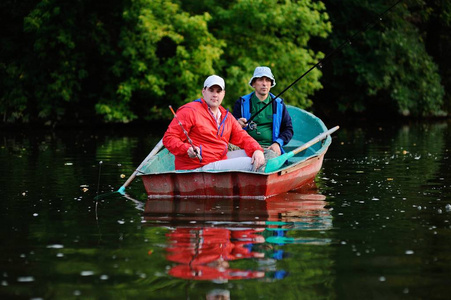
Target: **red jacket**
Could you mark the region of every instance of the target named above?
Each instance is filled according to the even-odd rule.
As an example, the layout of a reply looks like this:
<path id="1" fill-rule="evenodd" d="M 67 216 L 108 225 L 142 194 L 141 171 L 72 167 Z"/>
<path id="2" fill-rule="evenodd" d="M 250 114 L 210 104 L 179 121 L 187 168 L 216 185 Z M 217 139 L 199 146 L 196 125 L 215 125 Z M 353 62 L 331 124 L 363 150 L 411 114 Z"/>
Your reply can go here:
<path id="1" fill-rule="evenodd" d="M 213 162 L 227 158 L 228 144 L 231 143 L 245 150 L 246 154 L 251 158 L 255 150 L 263 150 L 261 146 L 244 130 L 241 127 L 233 116 L 221 106 L 219 108 L 221 112 L 221 120 L 219 130 L 215 119 L 208 110 L 208 106 L 202 98 L 198 100 L 188 103 L 179 108 L 177 112 L 177 117 L 187 132 L 194 145 L 201 149 L 202 163 L 198 158 L 189 158 L 187 151 L 191 146 L 177 120 L 174 118 L 170 124 L 163 138 L 163 144 L 175 157 L 175 170 L 186 170 L 198 168 Z"/>

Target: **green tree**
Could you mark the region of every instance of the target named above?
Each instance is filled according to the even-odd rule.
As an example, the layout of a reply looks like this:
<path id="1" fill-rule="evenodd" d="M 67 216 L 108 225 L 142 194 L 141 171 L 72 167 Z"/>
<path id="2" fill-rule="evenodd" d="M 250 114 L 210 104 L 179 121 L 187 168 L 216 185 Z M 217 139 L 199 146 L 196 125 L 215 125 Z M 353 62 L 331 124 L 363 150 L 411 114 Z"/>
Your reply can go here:
<path id="1" fill-rule="evenodd" d="M 232 105 L 235 99 L 244 94 L 249 93 L 252 89 L 247 85 L 256 66 L 265 65 L 271 67 L 276 78 L 277 86 L 272 90 L 276 95 L 309 69 L 323 57 L 322 52 L 315 52 L 309 43 L 312 37 L 325 38 L 332 29 L 323 3 L 309 0 L 288 1 L 266 0 L 249 0 L 227 1 L 212 0 L 206 1 L 183 0 L 183 7 L 189 11 L 200 12 L 206 10 L 210 11 L 213 17 L 209 24 L 210 31 L 218 38 L 225 41 L 227 45 L 221 58 L 221 71 L 226 80 L 226 88 L 227 92 L 225 105 Z M 321 73 L 320 69 L 314 69 L 301 81 L 290 89 L 284 96 L 289 104 L 307 108 L 313 104 L 309 98 L 316 91 L 322 88 L 320 81 Z"/>
<path id="2" fill-rule="evenodd" d="M 324 5 L 310 0 L 286 1 L 269 0 L 201 1 L 185 0 L 114 0 L 106 4 L 102 2 L 55 0 L 25 1 L 18 7 L 15 1 L 6 0 L 2 5 L 2 17 L 11 24 L 1 38 L 2 51 L 0 57 L 1 90 L 0 107 L 4 122 L 25 122 L 38 121 L 52 124 L 68 121 L 81 121 L 101 115 L 104 120 L 114 122 L 128 122 L 132 120 L 163 118 L 170 115 L 167 105 L 179 106 L 200 96 L 203 80 L 213 72 L 226 78 L 229 100 L 224 105 L 231 105 L 236 97 L 250 91 L 247 83 L 255 67 L 259 65 L 267 65 L 273 68 L 278 85 L 273 92 L 280 91 L 307 70 L 322 57 L 322 53 L 313 51 L 310 44 L 312 37 L 325 38 L 331 28 Z M 315 69 L 300 83 L 295 86 L 286 94 L 288 103 L 306 108 L 311 105 L 310 96 L 321 88 L 320 70 Z"/>
<path id="3" fill-rule="evenodd" d="M 114 53 L 110 37 L 115 35 L 107 31 L 108 23 L 114 24 L 116 13 L 121 1 L 111 1 L 106 5 L 81 1 L 41 0 L 43 1 L 29 1 L 19 9 L 8 10 L 15 6 L 15 1 L 8 1 L 4 4 L 12 25 L 1 40 L 5 50 L 1 54 L 0 71 L 3 77 L 1 85 L 3 92 L 0 99 L 0 107 L 3 114 L 3 120 L 7 122 L 25 122 L 39 120 L 50 123 L 63 122 L 69 120 L 76 121 L 83 117 L 87 118 L 95 116 L 93 103 L 98 95 L 104 91 L 105 73 L 105 64 L 113 60 Z"/>
<path id="4" fill-rule="evenodd" d="M 34 5 L 34 1 L 22 1 L 18 3 L 6 0 L 0 3 L 0 19 L 2 22 L 0 28 L 0 79 L 0 111 L 3 122 L 16 120 L 24 117 L 24 112 L 26 109 L 28 99 L 26 89 L 25 71 L 27 66 L 23 61 L 19 60 L 20 56 L 24 60 L 28 55 L 30 46 L 23 33 L 23 19 L 29 11 Z"/>
<path id="5" fill-rule="evenodd" d="M 365 29 L 367 25 L 376 22 L 376 26 L 372 27 L 355 38 L 350 46 L 343 48 L 341 58 L 332 60 L 333 71 L 325 77 L 324 82 L 328 92 L 321 100 L 327 104 L 333 101 L 341 112 L 362 112 L 376 109 L 380 111 L 392 111 L 404 115 L 423 116 L 443 114 L 443 105 L 444 89 L 442 85 L 437 65 L 425 49 L 424 36 L 413 22 L 416 15 L 411 12 L 418 8 L 427 9 L 422 1 L 411 1 L 417 4 L 400 2 L 378 22 L 378 15 L 390 6 L 384 1 L 363 2 L 352 0 L 338 1 L 325 1 L 334 26 L 334 32 L 330 39 L 332 47 L 336 47 L 358 32 Z"/>
<path id="6" fill-rule="evenodd" d="M 218 62 L 223 50 L 224 43 L 209 33 L 207 23 L 211 18 L 210 14 L 192 15 L 183 11 L 178 4 L 173 1 L 157 0 L 133 0 L 128 3 L 123 12 L 124 25 L 121 30 L 119 42 L 120 58 L 112 67 L 112 74 L 118 78 L 118 84 L 115 90 L 116 95 L 101 99 L 96 106 L 98 112 L 104 115 L 107 120 L 127 122 L 136 118 L 151 119 L 161 118 L 162 115 L 169 115 L 168 103 L 176 107 L 181 105 L 185 102 L 199 97 L 203 81 L 208 74 L 214 73 L 218 66 Z"/>
<path id="7" fill-rule="evenodd" d="M 448 115 L 451 111 L 451 57 L 449 54 L 451 50 L 451 37 L 449 33 L 451 30 L 451 2 L 446 0 L 430 0 L 424 2 L 427 7 L 422 7 L 416 10 L 420 16 L 420 18 L 414 18 L 414 20 L 418 20 L 415 24 L 425 36 L 425 42 L 427 51 L 434 59 L 437 63 L 439 71 L 445 90 L 444 102 L 446 111 Z"/>
<path id="8" fill-rule="evenodd" d="M 106 116 L 107 120 L 118 120 L 127 121 L 138 117 L 146 119 L 158 118 L 168 113 L 167 104 L 179 106 L 200 96 L 200 91 L 204 79 L 209 75 L 215 73 L 226 78 L 227 99 L 232 99 L 251 90 L 247 84 L 255 67 L 259 65 L 269 65 L 280 75 L 277 81 L 281 90 L 322 57 L 322 53 L 315 53 L 307 46 L 311 35 L 325 37 L 330 28 L 323 4 L 309 1 L 289 1 L 281 3 L 277 1 L 252 1 L 248 0 L 234 1 L 148 1 L 142 0 L 131 2 L 124 12 L 125 25 L 122 31 L 119 45 L 122 50 L 122 57 L 113 68 L 114 74 L 122 79 L 117 88 L 117 97 L 110 97 L 97 104 L 98 111 Z M 290 104 L 308 107 L 312 104 L 307 97 L 322 87 L 319 81 L 320 70 L 313 70 L 305 82 L 293 88 L 290 94 Z M 226 101 L 224 105 L 232 106 L 233 100 Z"/>

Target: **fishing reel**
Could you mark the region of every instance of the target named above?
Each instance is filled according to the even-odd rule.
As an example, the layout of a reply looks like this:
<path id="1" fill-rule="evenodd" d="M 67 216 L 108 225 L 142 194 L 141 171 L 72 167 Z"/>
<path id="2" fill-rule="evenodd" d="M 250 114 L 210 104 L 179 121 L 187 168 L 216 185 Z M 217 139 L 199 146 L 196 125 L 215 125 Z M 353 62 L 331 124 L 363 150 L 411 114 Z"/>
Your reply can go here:
<path id="1" fill-rule="evenodd" d="M 251 121 L 248 125 L 249 130 L 252 131 L 257 129 L 257 124 L 253 121 Z"/>
<path id="2" fill-rule="evenodd" d="M 256 130 L 256 134 L 258 135 L 262 134 L 261 133 L 257 131 L 257 125 L 254 121 L 250 121 L 252 122 L 249 122 L 248 127 L 250 131 Z"/>

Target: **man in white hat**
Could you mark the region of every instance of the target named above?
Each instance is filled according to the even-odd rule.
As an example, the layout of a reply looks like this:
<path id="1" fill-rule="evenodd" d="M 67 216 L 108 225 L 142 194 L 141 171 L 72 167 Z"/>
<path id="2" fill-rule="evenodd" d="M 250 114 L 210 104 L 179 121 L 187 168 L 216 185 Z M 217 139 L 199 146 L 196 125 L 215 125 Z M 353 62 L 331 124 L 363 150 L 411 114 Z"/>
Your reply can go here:
<path id="1" fill-rule="evenodd" d="M 292 120 L 282 99 L 278 98 L 274 100 L 275 96 L 269 90 L 276 85 L 275 79 L 269 67 L 261 66 L 255 69 L 253 76 L 249 81 L 249 85 L 254 88 L 254 92 L 240 97 L 235 103 L 233 110 L 233 115 L 244 129 L 265 148 L 265 155 L 266 159 L 281 155 L 284 151 L 283 146 L 287 144 L 291 139 L 293 135 L 293 131 Z M 250 124 L 247 124 L 247 120 L 263 108 L 266 107 L 262 111 L 255 116 Z M 272 101 L 272 105 L 266 105 Z"/>
<path id="2" fill-rule="evenodd" d="M 163 144 L 175 157 L 175 170 L 190 170 L 197 169 L 202 171 L 215 170 L 256 170 L 265 164 L 263 150 L 257 141 L 244 131 L 233 116 L 221 106 L 225 93 L 225 84 L 224 79 L 216 75 L 211 75 L 205 80 L 202 92 L 203 97 L 180 107 L 176 113 L 177 117 L 173 119 L 163 137 Z M 243 155 L 235 158 L 227 158 L 229 142 L 243 149 Z M 184 129 L 193 143 L 193 147 L 184 131 Z"/>

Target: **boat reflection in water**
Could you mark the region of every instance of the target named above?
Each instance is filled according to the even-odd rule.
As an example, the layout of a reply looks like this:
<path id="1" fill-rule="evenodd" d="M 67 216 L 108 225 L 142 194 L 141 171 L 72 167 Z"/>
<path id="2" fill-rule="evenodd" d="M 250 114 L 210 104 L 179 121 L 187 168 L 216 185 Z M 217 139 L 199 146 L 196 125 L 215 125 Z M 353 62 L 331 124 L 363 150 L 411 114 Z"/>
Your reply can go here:
<path id="1" fill-rule="evenodd" d="M 240 279 L 254 279 L 275 280 L 285 278 L 289 271 L 277 269 L 276 262 L 287 256 L 283 249 L 283 245 L 290 243 L 325 245 L 330 243 L 329 239 L 290 237 L 290 232 L 296 232 L 299 236 L 299 231 L 320 230 L 329 230 L 332 226 L 332 218 L 326 206 L 325 196 L 318 194 L 316 188 L 311 188 L 286 193 L 264 200 L 236 199 L 148 199 L 145 205 L 144 218 L 148 225 L 166 227 L 172 230 L 167 234 L 168 242 L 166 259 L 176 264 L 168 271 L 171 276 L 186 279 L 221 281 Z M 249 269 L 234 268 L 232 261 L 248 259 L 254 262 Z"/>

